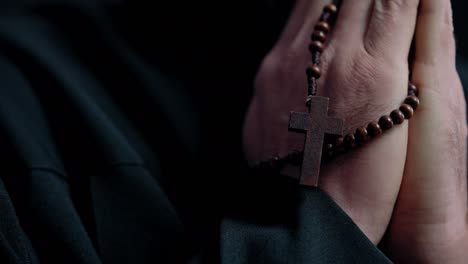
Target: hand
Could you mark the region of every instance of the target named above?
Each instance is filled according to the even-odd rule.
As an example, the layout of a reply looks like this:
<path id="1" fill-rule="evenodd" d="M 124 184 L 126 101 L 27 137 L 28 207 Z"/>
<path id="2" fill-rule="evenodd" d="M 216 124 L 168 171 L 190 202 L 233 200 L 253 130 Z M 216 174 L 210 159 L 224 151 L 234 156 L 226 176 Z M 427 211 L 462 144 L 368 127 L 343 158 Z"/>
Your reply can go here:
<path id="1" fill-rule="evenodd" d="M 453 33 L 450 0 L 421 0 L 416 33 L 416 55 L 413 67 L 413 82 L 419 86 L 421 106 L 414 118 L 410 121 L 408 153 L 402 185 L 385 244 L 391 259 L 399 263 L 466 263 L 468 259 L 468 249 L 466 145 L 467 128 L 466 119 L 466 106 L 462 87 L 455 66 L 455 44 Z"/>
<path id="2" fill-rule="evenodd" d="M 347 133 L 352 132 L 358 127 L 363 126 L 398 107 L 406 97 L 408 80 L 408 55 L 414 33 L 419 0 L 361 0 L 359 1 L 344 1 L 330 40 L 322 56 L 321 70 L 323 74 L 318 84 L 319 94 L 330 98 L 330 115 L 345 119 Z M 257 75 L 255 86 L 255 94 L 246 118 L 244 133 L 244 146 L 246 154 L 251 163 L 267 160 L 277 155 L 282 156 L 297 150 L 302 151 L 304 146 L 304 135 L 287 131 L 290 111 L 305 111 L 306 87 L 305 69 L 311 60 L 307 48 L 311 32 L 323 8 L 329 1 L 298 0 L 289 20 L 279 40 L 265 59 Z M 370 143 L 339 158 L 322 170 L 319 186 L 331 196 L 357 224 L 370 240 L 376 243 L 380 241 L 389 223 L 401 183 L 406 158 L 408 130 L 407 121 Z"/>

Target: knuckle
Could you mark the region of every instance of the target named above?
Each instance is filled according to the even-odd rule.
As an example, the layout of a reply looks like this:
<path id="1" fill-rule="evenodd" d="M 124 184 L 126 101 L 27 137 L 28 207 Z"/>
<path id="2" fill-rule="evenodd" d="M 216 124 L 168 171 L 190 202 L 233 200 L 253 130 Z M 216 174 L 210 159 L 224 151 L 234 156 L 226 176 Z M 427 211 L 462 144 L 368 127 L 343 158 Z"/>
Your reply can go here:
<path id="1" fill-rule="evenodd" d="M 279 69 L 279 64 L 277 63 L 278 59 L 277 56 L 274 56 L 270 54 L 264 58 L 256 75 L 256 77 L 254 82 L 256 87 L 255 92 L 262 92 L 262 88 L 264 88 L 265 87 L 261 84 L 270 76 L 274 76 L 278 73 Z"/>
<path id="2" fill-rule="evenodd" d="M 386 23 L 391 23 L 395 21 L 396 21 L 398 12 L 397 10 L 399 9 L 395 4 L 391 4 L 387 3 L 390 1 L 378 1 L 375 3 L 374 10 L 374 17 L 378 20 L 376 21 L 380 21 L 382 25 L 386 25 Z M 392 3 L 395 1 L 391 1 Z"/>
<path id="3" fill-rule="evenodd" d="M 402 10 L 415 9 L 418 7 L 419 3 L 419 1 L 413 0 L 385 0 L 383 1 L 385 5 L 389 10 L 396 11 L 400 12 Z"/>
<path id="4" fill-rule="evenodd" d="M 386 86 L 394 84 L 399 85 L 405 81 L 401 78 L 395 78 L 395 76 L 408 76 L 408 70 L 404 71 L 398 69 L 407 69 L 407 67 L 389 67 L 384 60 L 378 60 L 366 55 L 361 55 L 345 61 L 339 65 L 340 69 L 340 75 L 344 81 L 340 86 L 346 86 L 347 88 L 342 90 L 339 96 L 339 108 L 341 112 L 348 112 L 351 105 L 353 108 L 353 115 L 363 118 L 375 118 L 375 113 L 385 112 L 394 106 L 395 100 L 401 100 L 402 89 L 382 89 L 382 83 Z M 388 98 L 393 98 L 389 102 Z M 403 86 L 406 90 L 406 85 Z"/>
<path id="5" fill-rule="evenodd" d="M 297 59 L 298 55 L 294 53 L 294 51 L 277 50 L 273 50 L 264 58 L 260 65 L 259 69 L 257 73 L 256 83 L 265 81 L 265 79 L 278 79 L 288 75 L 297 69 L 294 67 L 294 60 L 297 64 Z"/>
<path id="6" fill-rule="evenodd" d="M 402 18 L 416 16 L 418 8 L 418 1 L 412 0 L 379 0 L 375 2 L 374 7 L 373 18 L 376 24 L 378 22 L 378 28 L 382 29 L 381 34 L 386 34 L 386 28 L 393 28 L 398 27 Z"/>
<path id="7" fill-rule="evenodd" d="M 395 17 L 408 12 L 413 12 L 418 9 L 419 1 L 415 0 L 378 0 L 380 1 L 376 1 L 375 5 L 376 11 L 380 12 L 378 13 L 389 15 Z"/>

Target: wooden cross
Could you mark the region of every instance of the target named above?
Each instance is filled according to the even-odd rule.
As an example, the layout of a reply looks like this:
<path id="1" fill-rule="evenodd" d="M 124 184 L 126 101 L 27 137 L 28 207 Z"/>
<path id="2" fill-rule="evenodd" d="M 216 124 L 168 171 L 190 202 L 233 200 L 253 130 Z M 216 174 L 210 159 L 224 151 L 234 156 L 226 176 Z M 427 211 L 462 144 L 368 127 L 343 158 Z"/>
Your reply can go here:
<path id="1" fill-rule="evenodd" d="M 325 134 L 343 135 L 343 119 L 333 118 L 328 116 L 329 98 L 323 97 L 315 96 L 311 98 L 309 113 L 291 112 L 289 128 L 296 130 L 306 131 L 306 136 L 303 161 L 300 179 L 300 184 L 318 186 L 318 184 L 324 137 Z"/>

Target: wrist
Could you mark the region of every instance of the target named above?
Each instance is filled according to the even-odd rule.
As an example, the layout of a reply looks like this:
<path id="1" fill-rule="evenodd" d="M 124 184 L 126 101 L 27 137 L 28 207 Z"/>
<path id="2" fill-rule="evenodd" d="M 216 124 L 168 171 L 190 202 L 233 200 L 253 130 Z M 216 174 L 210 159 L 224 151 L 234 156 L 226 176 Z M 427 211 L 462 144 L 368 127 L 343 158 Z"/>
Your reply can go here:
<path id="1" fill-rule="evenodd" d="M 448 264 L 465 263 L 468 258 L 468 226 L 466 223 L 462 226 L 453 223 L 434 226 L 414 226 L 406 223 L 407 229 L 401 228 L 396 231 L 390 231 L 386 240 L 382 246 L 384 250 L 392 261 L 399 263 L 446 263 Z"/>
<path id="2" fill-rule="evenodd" d="M 338 190 L 332 186 L 331 186 L 326 183 L 321 187 L 349 217 L 369 240 L 375 245 L 379 244 L 389 223 L 390 216 L 388 212 L 392 212 L 390 208 L 389 210 L 386 205 L 382 204 L 376 210 L 376 206 L 363 200 L 355 199 L 355 197 L 348 196 L 347 193 L 342 190 Z"/>

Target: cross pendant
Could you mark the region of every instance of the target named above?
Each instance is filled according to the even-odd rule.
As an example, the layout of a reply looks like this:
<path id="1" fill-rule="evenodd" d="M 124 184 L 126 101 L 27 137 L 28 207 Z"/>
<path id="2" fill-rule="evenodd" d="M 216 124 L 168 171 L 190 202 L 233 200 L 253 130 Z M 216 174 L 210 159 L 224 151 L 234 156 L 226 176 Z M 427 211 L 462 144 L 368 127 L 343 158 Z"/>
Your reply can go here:
<path id="1" fill-rule="evenodd" d="M 315 96 L 311 98 L 310 104 L 309 113 L 291 112 L 289 128 L 295 130 L 306 131 L 306 136 L 303 161 L 302 166 L 300 180 L 300 185 L 307 185 L 318 186 L 323 144 L 325 134 L 342 135 L 343 131 L 344 122 L 342 119 L 329 117 L 328 114 L 329 98 L 323 97 Z"/>

